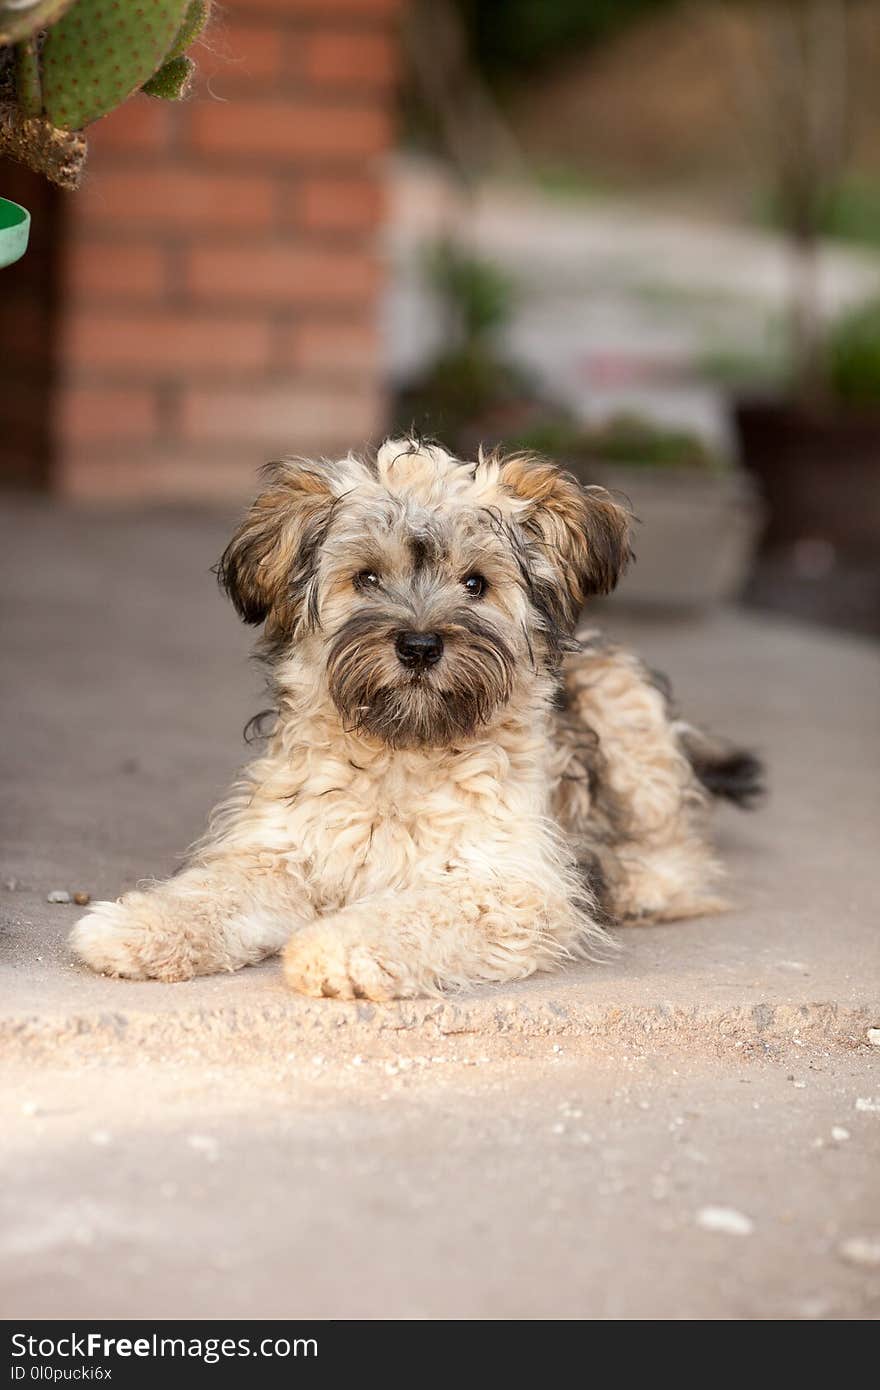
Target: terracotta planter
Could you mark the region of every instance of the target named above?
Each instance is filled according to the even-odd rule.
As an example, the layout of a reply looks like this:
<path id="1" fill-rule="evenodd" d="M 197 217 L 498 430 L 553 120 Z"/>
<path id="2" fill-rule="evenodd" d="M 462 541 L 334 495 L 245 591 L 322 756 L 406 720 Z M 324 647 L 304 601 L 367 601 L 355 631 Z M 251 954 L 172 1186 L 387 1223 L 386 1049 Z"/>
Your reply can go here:
<path id="1" fill-rule="evenodd" d="M 812 413 L 785 401 L 745 400 L 735 403 L 734 416 L 743 465 L 757 481 L 768 508 L 762 548 L 773 551 L 807 538 L 830 542 L 842 555 L 876 557 L 880 531 L 880 411 Z"/>

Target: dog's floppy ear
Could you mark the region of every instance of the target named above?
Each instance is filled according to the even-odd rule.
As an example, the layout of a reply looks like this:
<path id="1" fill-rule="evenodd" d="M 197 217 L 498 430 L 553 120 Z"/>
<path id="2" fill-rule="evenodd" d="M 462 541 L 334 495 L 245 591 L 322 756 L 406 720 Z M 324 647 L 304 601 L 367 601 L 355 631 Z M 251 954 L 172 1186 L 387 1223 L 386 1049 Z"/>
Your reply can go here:
<path id="1" fill-rule="evenodd" d="M 287 459 L 268 465 L 264 472 L 266 487 L 256 499 L 231 540 L 217 566 L 217 578 L 244 621 L 256 625 L 271 618 L 271 627 L 289 632 L 299 617 L 309 581 L 313 577 L 318 553 L 336 499 L 328 469 L 306 460 Z"/>
<path id="2" fill-rule="evenodd" d="M 584 487 L 555 463 L 532 455 L 516 454 L 501 462 L 500 480 L 520 504 L 517 520 L 528 537 L 535 542 L 555 572 L 559 616 L 567 628 L 573 628 L 583 603 L 591 595 L 611 593 L 632 555 L 630 544 L 630 512 L 601 487 Z"/>

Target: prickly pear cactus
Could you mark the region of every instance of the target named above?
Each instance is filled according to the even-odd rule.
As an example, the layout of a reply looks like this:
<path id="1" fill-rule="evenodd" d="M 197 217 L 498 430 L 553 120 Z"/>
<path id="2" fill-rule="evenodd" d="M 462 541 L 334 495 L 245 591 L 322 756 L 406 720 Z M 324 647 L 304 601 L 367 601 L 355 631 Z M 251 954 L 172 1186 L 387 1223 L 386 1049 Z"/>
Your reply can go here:
<path id="1" fill-rule="evenodd" d="M 194 62 L 185 56 L 185 51 L 201 32 L 207 22 L 209 11 L 209 0 L 191 0 L 179 29 L 162 65 L 142 87 L 142 91 L 151 96 L 168 100 L 178 100 L 185 96 L 191 83 L 195 68 Z"/>
<path id="2" fill-rule="evenodd" d="M 209 17 L 211 0 L 0 0 L 0 153 L 8 153 L 64 187 L 77 187 L 87 148 L 81 128 L 107 114 L 138 89 L 151 96 L 174 101 L 187 93 L 195 66 L 184 51 L 199 36 Z"/>
<path id="3" fill-rule="evenodd" d="M 0 46 L 16 43 L 57 22 L 63 13 L 71 4 L 73 0 L 0 0 Z"/>
<path id="4" fill-rule="evenodd" d="M 181 100 L 189 88 L 195 68 L 194 62 L 184 55 L 167 60 L 158 70 L 141 88 L 142 92 L 153 97 L 168 100 Z"/>
<path id="5" fill-rule="evenodd" d="M 208 21 L 210 8 L 210 0 L 189 0 L 182 22 L 176 34 L 171 47 L 166 54 L 166 61 L 176 58 L 184 54 L 186 50 L 201 33 Z"/>
<path id="6" fill-rule="evenodd" d="M 80 129 L 120 105 L 157 71 L 179 31 L 187 6 L 179 0 L 157 0 L 144 4 L 122 5 L 116 0 L 79 0 L 47 34 L 41 60 L 43 105 L 46 116 L 54 126 L 70 130 Z"/>

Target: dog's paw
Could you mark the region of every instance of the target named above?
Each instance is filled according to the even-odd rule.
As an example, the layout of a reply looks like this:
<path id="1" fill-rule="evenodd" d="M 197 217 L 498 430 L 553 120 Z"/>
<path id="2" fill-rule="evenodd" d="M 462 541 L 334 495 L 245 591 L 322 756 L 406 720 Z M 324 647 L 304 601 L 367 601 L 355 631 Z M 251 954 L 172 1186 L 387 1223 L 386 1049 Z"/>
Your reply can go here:
<path id="1" fill-rule="evenodd" d="M 68 940 L 75 955 L 97 973 L 134 979 L 156 978 L 166 981 L 177 981 L 191 978 L 194 972 L 189 953 L 179 947 L 183 944 L 170 939 L 162 924 L 152 922 L 146 894 L 137 893 L 116 902 L 98 902 L 74 927 Z"/>
<path id="2" fill-rule="evenodd" d="M 292 937 L 285 949 L 283 960 L 285 979 L 296 992 L 315 997 L 327 997 L 345 999 L 366 999 L 379 1002 L 412 996 L 418 991 L 409 987 L 388 962 L 381 959 L 374 948 L 349 937 L 341 930 L 323 925 L 304 929 Z"/>
<path id="3" fill-rule="evenodd" d="M 70 934 L 69 943 L 75 955 L 96 972 L 132 978 L 146 978 L 146 972 L 138 954 L 136 940 L 137 932 L 128 921 L 124 906 L 118 902 L 98 902 L 76 924 Z"/>

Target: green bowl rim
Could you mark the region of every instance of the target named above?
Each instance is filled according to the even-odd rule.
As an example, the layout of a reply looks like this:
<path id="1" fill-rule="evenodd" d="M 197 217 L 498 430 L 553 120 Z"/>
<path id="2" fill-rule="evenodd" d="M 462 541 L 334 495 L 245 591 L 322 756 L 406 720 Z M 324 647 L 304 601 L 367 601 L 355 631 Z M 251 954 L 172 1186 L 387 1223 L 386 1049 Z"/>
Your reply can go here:
<path id="1" fill-rule="evenodd" d="M 14 200 L 6 198 L 0 195 L 0 204 L 15 209 L 23 215 L 19 220 L 4 227 L 0 227 L 0 231 L 11 231 L 19 228 L 30 221 L 31 214 L 29 210 Z"/>

